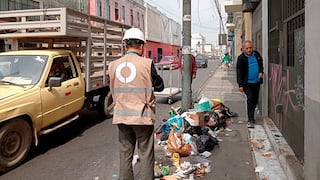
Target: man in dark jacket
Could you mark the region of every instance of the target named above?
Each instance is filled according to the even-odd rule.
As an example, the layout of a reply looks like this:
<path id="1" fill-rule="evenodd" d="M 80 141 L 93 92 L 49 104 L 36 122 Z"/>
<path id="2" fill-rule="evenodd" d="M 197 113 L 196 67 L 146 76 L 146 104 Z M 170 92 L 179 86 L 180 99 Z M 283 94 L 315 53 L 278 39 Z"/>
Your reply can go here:
<path id="1" fill-rule="evenodd" d="M 247 97 L 247 106 L 248 126 L 250 128 L 254 128 L 255 121 L 254 116 L 255 109 L 258 102 L 260 86 L 263 81 L 263 61 L 259 53 L 253 50 L 253 45 L 252 41 L 246 40 L 243 44 L 243 53 L 238 56 L 237 64 L 236 68 L 237 72 L 237 82 L 239 86 L 239 91 L 245 93 Z"/>

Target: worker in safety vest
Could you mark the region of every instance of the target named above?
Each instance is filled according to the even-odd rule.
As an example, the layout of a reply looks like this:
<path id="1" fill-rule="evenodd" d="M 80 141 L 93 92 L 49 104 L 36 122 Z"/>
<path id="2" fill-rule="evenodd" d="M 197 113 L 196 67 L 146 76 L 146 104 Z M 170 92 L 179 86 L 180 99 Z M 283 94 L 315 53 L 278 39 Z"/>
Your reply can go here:
<path id="1" fill-rule="evenodd" d="M 109 66 L 110 86 L 113 99 L 115 103 L 113 119 L 113 124 L 117 124 L 119 131 L 120 157 L 120 166 L 119 179 L 134 179 L 132 163 L 136 142 L 138 143 L 139 161 L 140 159 L 141 165 L 140 174 L 143 179 L 154 179 L 154 138 L 153 134 L 154 130 L 154 124 L 156 119 L 155 114 L 155 109 L 156 101 L 153 92 L 156 91 L 162 91 L 164 87 L 163 79 L 158 75 L 152 60 L 142 57 L 144 50 L 145 40 L 143 32 L 137 28 L 130 28 L 125 33 L 123 39 L 127 53 L 119 59 L 110 63 Z"/>

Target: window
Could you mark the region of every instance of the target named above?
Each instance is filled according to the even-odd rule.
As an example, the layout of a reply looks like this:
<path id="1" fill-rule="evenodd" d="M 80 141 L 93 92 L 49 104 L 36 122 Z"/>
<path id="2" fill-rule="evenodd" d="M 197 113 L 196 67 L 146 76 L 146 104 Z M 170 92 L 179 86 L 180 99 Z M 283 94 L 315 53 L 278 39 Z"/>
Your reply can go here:
<path id="1" fill-rule="evenodd" d="M 118 7 L 118 3 L 116 1 L 115 3 L 115 20 L 118 21 L 120 20 L 119 11 Z"/>
<path id="2" fill-rule="evenodd" d="M 140 29 L 140 16 L 138 11 L 137 14 L 137 25 Z"/>
<path id="3" fill-rule="evenodd" d="M 32 9 L 39 8 L 39 2 L 37 2 L 33 0 L 9 0 L 9 4 L 10 2 L 14 8 L 15 9 Z"/>
<path id="4" fill-rule="evenodd" d="M 54 59 L 50 70 L 48 79 L 51 77 L 61 77 L 61 80 L 62 82 L 73 78 L 77 75 L 75 75 L 75 70 L 72 65 L 73 64 L 69 62 L 72 60 L 67 57 L 69 56 L 61 56 L 63 57 L 58 57 Z"/>
<path id="5" fill-rule="evenodd" d="M 142 13 L 141 17 L 142 15 L 141 20 L 142 18 L 142 25 L 141 29 L 144 29 L 145 24 L 144 23 L 144 15 Z"/>
<path id="6" fill-rule="evenodd" d="M 106 3 L 106 18 L 109 19 L 110 19 L 110 5 L 109 0 L 107 0 Z"/>
<path id="7" fill-rule="evenodd" d="M 125 6 L 122 6 L 122 22 L 125 23 Z"/>
<path id="8" fill-rule="evenodd" d="M 133 25 L 133 10 L 131 8 L 130 13 L 130 25 Z"/>
<path id="9" fill-rule="evenodd" d="M 97 0 L 97 16 L 100 16 L 101 18 L 102 14 L 102 4 L 101 0 Z"/>

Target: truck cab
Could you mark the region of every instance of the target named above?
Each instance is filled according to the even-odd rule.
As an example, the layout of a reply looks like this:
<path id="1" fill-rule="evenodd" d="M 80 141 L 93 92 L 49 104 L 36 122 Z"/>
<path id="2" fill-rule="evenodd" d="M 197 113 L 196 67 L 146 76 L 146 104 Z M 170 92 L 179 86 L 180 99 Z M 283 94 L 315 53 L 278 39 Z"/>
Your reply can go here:
<path id="1" fill-rule="evenodd" d="M 10 138 L 5 141 L 1 141 L 1 147 L 10 145 L 5 143 L 11 143 L 10 147 L 0 151 L 9 158 L 15 159 L 21 152 L 12 150 L 28 151 L 30 147 L 31 141 L 36 140 L 31 136 L 36 132 L 43 133 L 56 123 L 65 119 L 81 110 L 83 106 L 85 98 L 84 93 L 85 89 L 85 85 L 79 64 L 70 51 L 56 50 L 52 51 L 48 50 L 32 50 L 27 51 L 13 51 L 0 54 L 0 120 L 2 125 L 0 129 L 0 139 L 6 138 L 11 133 Z M 15 127 L 15 121 L 27 120 L 28 125 Z M 17 148 L 24 144 L 24 148 Z M 0 166 L 3 166 L 3 161 L 1 161 Z M 14 136 L 11 134 L 17 134 Z"/>

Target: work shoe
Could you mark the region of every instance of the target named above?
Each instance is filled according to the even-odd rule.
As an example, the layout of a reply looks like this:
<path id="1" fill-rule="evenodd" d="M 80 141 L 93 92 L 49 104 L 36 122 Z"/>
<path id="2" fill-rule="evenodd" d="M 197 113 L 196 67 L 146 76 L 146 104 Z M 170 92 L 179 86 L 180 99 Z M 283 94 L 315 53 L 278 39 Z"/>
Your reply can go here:
<path id="1" fill-rule="evenodd" d="M 254 123 L 250 121 L 247 123 L 247 127 L 250 128 L 254 128 Z"/>

